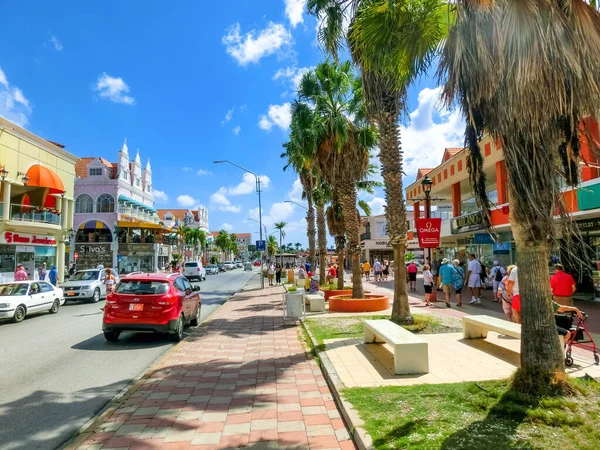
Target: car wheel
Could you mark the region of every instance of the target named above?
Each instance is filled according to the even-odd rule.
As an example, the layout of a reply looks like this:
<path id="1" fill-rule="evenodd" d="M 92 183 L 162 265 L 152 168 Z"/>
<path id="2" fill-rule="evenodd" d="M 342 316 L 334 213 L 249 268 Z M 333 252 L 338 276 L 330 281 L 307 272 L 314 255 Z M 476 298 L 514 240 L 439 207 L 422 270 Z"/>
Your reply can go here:
<path id="1" fill-rule="evenodd" d="M 180 342 L 183 338 L 184 321 L 184 317 L 183 312 L 178 318 L 174 332 L 169 335 L 169 339 L 172 341 L 176 342 Z"/>
<path id="2" fill-rule="evenodd" d="M 26 309 L 23 305 L 19 305 L 15 310 L 15 312 L 12 320 L 13 320 L 14 323 L 19 323 L 23 321 L 25 317 L 26 313 Z"/>
<path id="3" fill-rule="evenodd" d="M 200 322 L 201 318 L 201 304 L 198 304 L 198 306 L 196 314 L 194 318 L 190 321 L 190 325 L 193 326 L 198 326 Z"/>
<path id="4" fill-rule="evenodd" d="M 104 336 L 107 341 L 112 342 L 117 342 L 120 335 L 120 331 L 104 331 Z"/>
<path id="5" fill-rule="evenodd" d="M 50 314 L 55 314 L 59 311 L 60 305 L 60 300 L 56 299 L 53 303 L 52 306 L 49 311 Z"/>
<path id="6" fill-rule="evenodd" d="M 96 303 L 100 301 L 100 289 L 98 288 L 97 287 L 94 291 L 92 299 L 93 304 L 94 303 Z"/>

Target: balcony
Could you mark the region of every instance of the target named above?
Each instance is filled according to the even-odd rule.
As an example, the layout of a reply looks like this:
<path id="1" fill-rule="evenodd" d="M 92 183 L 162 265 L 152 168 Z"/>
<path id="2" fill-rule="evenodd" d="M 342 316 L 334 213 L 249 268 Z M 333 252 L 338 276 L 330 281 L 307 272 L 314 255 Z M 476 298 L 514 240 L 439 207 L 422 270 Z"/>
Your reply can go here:
<path id="1" fill-rule="evenodd" d="M 371 233 L 369 232 L 367 232 L 360 235 L 360 240 L 362 241 L 366 240 L 370 240 L 371 238 Z"/>
<path id="2" fill-rule="evenodd" d="M 10 204 L 10 210 L 9 219 L 13 221 L 31 222 L 55 225 L 61 225 L 61 215 L 53 212 L 47 208 L 36 206 L 16 204 Z"/>

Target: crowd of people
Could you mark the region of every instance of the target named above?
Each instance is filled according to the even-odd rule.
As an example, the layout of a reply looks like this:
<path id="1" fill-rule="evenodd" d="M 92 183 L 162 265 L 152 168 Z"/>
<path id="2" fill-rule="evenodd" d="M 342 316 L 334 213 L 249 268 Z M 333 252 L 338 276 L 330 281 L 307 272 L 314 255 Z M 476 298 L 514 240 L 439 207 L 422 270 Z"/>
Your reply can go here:
<path id="1" fill-rule="evenodd" d="M 371 281 L 371 271 L 373 271 L 374 281 L 387 281 L 390 273 L 390 266 L 389 261 L 385 260 L 382 262 L 376 259 L 371 267 L 370 261 L 365 261 L 362 265 L 362 269 L 364 277 L 366 281 Z M 415 280 L 416 282 L 416 275 Z"/>

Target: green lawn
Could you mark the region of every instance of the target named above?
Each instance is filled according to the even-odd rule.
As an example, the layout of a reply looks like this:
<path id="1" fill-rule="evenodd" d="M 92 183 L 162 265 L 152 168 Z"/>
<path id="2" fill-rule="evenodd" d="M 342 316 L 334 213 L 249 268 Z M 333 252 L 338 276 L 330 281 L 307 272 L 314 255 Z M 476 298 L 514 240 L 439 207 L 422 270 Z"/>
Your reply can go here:
<path id="1" fill-rule="evenodd" d="M 373 315 L 371 316 L 359 316 L 316 318 L 306 319 L 305 323 L 321 348 L 324 340 L 330 339 L 349 338 L 358 338 L 363 336 L 363 321 L 373 319 L 391 319 L 386 315 Z M 457 319 L 441 319 L 434 316 L 413 314 L 415 324 L 403 326 L 414 333 L 429 334 L 453 332 L 462 332 L 462 327 Z"/>
<path id="2" fill-rule="evenodd" d="M 342 391 L 343 397 L 351 403 L 365 422 L 365 428 L 372 438 L 376 449 L 471 450 L 536 449 L 593 450 L 600 449 L 600 384 L 593 381 L 571 380 L 580 394 L 574 397 L 545 398 L 535 402 L 528 398 L 509 390 L 509 380 L 432 385 L 423 385 L 404 387 L 350 388 Z"/>

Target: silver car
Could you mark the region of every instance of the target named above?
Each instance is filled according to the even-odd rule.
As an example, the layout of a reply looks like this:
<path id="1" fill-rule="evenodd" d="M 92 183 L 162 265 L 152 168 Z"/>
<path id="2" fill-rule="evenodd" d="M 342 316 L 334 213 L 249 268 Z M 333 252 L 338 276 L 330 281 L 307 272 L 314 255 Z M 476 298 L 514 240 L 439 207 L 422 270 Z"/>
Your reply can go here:
<path id="1" fill-rule="evenodd" d="M 87 300 L 95 303 L 106 297 L 106 288 L 104 281 L 106 273 L 106 269 L 95 268 L 97 269 L 79 270 L 64 283 L 60 286 L 64 292 L 65 302 L 75 300 Z M 115 278 L 115 283 L 120 282 L 120 277 L 114 269 L 109 269 Z"/>

